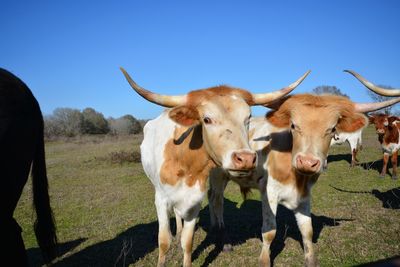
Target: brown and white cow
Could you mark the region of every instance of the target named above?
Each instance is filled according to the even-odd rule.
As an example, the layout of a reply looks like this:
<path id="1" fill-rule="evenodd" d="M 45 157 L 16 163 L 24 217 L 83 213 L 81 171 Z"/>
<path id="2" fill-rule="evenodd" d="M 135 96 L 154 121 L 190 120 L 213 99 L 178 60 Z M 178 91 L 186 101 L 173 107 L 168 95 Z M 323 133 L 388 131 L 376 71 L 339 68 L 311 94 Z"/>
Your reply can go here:
<path id="1" fill-rule="evenodd" d="M 245 90 L 225 86 L 221 86 L 200 90 L 192 91 L 182 96 L 168 96 L 155 94 L 140 87 L 130 78 L 126 71 L 121 68 L 126 78 L 134 90 L 147 100 L 162 106 L 172 108 L 166 110 L 157 118 L 148 122 L 144 128 L 144 138 L 140 147 L 142 163 L 145 172 L 155 187 L 155 202 L 159 225 L 158 241 L 159 245 L 159 251 L 158 266 L 163 266 L 165 262 L 165 257 L 171 242 L 171 235 L 168 212 L 174 210 L 177 223 L 177 233 L 181 235 L 181 245 L 184 252 L 183 266 L 191 266 L 192 243 L 196 220 L 205 194 L 209 172 L 213 167 L 218 166 L 225 170 L 233 177 L 247 175 L 254 170 L 256 163 L 256 154 L 250 147 L 248 141 L 248 131 L 251 105 L 265 105 L 289 93 L 307 76 L 309 71 L 294 83 L 285 88 L 274 92 L 262 94 L 252 94 Z M 182 218 L 184 222 L 182 229 Z"/>
<path id="2" fill-rule="evenodd" d="M 397 161 L 398 151 L 400 147 L 400 141 L 399 137 L 400 127 L 400 118 L 395 116 L 391 116 L 386 114 L 371 114 L 369 118 L 370 123 L 375 125 L 376 132 L 378 135 L 378 139 L 382 147 L 383 153 L 383 166 L 380 175 L 381 179 L 385 177 L 389 158 L 391 156 L 392 167 L 393 167 L 392 179 L 397 179 Z"/>
<path id="3" fill-rule="evenodd" d="M 311 222 L 310 201 L 311 188 L 317 180 L 320 174 L 327 155 L 331 140 L 335 134 L 356 132 L 369 123 L 363 112 L 373 111 L 398 102 L 400 98 L 379 103 L 367 104 L 357 104 L 344 97 L 329 95 L 320 95 L 300 94 L 286 97 L 271 106 L 274 110 L 268 113 L 266 118 L 255 118 L 250 121 L 249 135 L 251 148 L 257 151 L 258 157 L 257 170 L 249 177 L 232 177 L 221 169 L 217 169 L 211 173 L 210 182 L 210 212 L 212 225 L 223 226 L 223 192 L 229 180 L 235 180 L 241 187 L 243 193 L 252 188 L 259 189 L 261 193 L 263 222 L 262 229 L 263 245 L 259 260 L 261 266 L 270 266 L 270 246 L 276 234 L 276 218 L 277 205 L 281 204 L 294 211 L 298 226 L 302 235 L 306 266 L 317 266 L 318 262 L 314 253 L 312 242 L 313 231 Z"/>
<path id="4" fill-rule="evenodd" d="M 379 141 L 381 144 L 384 152 L 383 161 L 383 167 L 381 172 L 380 177 L 384 177 L 386 173 L 387 166 L 388 160 L 390 155 L 393 155 L 391 159 L 393 167 L 393 171 L 392 178 L 397 180 L 397 157 L 399 146 L 399 136 L 398 129 L 400 125 L 396 121 L 400 120 L 397 117 L 380 114 L 375 114 L 369 117 L 370 123 L 375 124 L 376 129 L 378 136 Z M 400 96 L 400 89 L 386 89 L 375 85 L 367 80 L 359 74 L 354 71 L 350 70 L 344 70 L 351 74 L 361 82 L 364 86 L 378 94 L 385 96 Z"/>

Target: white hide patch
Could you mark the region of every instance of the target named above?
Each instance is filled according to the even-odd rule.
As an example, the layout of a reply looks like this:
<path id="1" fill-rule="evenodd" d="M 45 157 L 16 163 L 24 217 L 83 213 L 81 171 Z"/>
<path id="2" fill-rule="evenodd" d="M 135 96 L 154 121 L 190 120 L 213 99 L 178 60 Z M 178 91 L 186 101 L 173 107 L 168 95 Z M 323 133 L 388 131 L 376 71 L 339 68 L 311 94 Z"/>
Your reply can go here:
<path id="1" fill-rule="evenodd" d="M 392 155 L 392 154 L 400 149 L 400 143 L 394 144 L 396 143 L 391 143 L 387 145 L 383 144 L 382 145 L 383 152 L 387 154 Z"/>
<path id="2" fill-rule="evenodd" d="M 267 183 L 267 193 L 269 201 L 276 201 L 280 204 L 288 208 L 289 209 L 293 210 L 299 207 L 299 205 L 308 201 L 309 197 L 302 197 L 296 188 L 295 184 L 282 184 L 276 180 L 276 179 L 269 175 Z"/>
<path id="3" fill-rule="evenodd" d="M 351 148 L 351 150 L 358 148 L 362 143 L 362 131 L 363 129 L 358 130 L 358 131 L 351 133 L 342 132 L 342 133 L 335 134 L 335 137 L 331 139 L 331 146 L 336 144 L 339 145 L 344 143 L 347 141 L 349 144 Z"/>

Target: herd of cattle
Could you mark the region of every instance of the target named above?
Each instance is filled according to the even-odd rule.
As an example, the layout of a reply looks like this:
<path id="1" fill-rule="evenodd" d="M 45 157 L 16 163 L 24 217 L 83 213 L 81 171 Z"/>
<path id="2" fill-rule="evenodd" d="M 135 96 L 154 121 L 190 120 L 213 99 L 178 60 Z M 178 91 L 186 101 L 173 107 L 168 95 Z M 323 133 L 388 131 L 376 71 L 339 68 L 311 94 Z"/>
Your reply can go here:
<path id="1" fill-rule="evenodd" d="M 400 97 L 378 103 L 355 103 L 342 96 L 304 94 L 288 95 L 305 79 L 309 71 L 288 87 L 270 93 L 254 94 L 242 89 L 224 86 L 192 91 L 185 95 L 175 96 L 160 95 L 147 90 L 136 84 L 125 70 L 121 68 L 128 82 L 137 93 L 149 101 L 168 108 L 157 118 L 148 122 L 144 128 L 144 138 L 140 147 L 143 169 L 155 187 L 155 202 L 159 226 L 158 239 L 159 251 L 158 266 L 164 266 L 166 254 L 170 247 L 172 236 L 169 223 L 169 212 L 173 210 L 176 218 L 177 233 L 184 253 L 183 266 L 191 266 L 192 244 L 196 221 L 209 183 L 208 197 L 211 223 L 227 249 L 231 246 L 223 237 L 227 236 L 223 219 L 224 191 L 229 181 L 233 181 L 239 185 L 244 195 L 251 189 L 260 190 L 262 206 L 262 247 L 259 260 L 261 266 L 270 266 L 270 245 L 276 234 L 276 215 L 278 203 L 294 212 L 303 241 L 306 266 L 318 266 L 318 261 L 313 251 L 310 200 L 311 189 L 326 166 L 327 155 L 330 145 L 348 141 L 352 151 L 352 167 L 357 163 L 356 155 L 361 145 L 361 132 L 370 123 L 374 123 L 384 152 L 384 165 L 380 176 L 385 176 L 389 156 L 392 155 L 393 179 L 397 179 L 397 151 L 400 146 L 399 137 L 400 119 L 394 116 L 375 114 L 368 117 L 365 114 L 400 102 Z M 25 84 L 6 70 L 0 69 L 0 157 L 3 185 L 0 190 L 0 232 L 5 250 L 0 250 L 0 257 L 7 262 L 14 262 L 18 266 L 28 265 L 19 225 L 12 216 L 32 165 L 33 187 L 33 198 L 37 216 L 35 232 L 46 262 L 52 260 L 56 255 L 55 250 L 57 242 L 53 217 L 49 203 L 44 155 L 43 120 L 38 104 Z M 348 71 L 369 89 L 380 95 L 400 96 L 400 90 L 388 90 L 375 86 L 353 71 Z M 250 106 L 262 105 L 271 109 L 265 117 L 251 118 Z"/>

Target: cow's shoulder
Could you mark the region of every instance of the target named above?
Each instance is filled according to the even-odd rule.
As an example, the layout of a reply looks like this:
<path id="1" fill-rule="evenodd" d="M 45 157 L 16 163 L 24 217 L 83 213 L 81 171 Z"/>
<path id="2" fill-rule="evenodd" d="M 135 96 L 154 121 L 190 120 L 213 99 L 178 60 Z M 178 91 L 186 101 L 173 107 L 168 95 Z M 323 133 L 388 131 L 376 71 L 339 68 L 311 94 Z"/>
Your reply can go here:
<path id="1" fill-rule="evenodd" d="M 160 170 L 160 179 L 162 184 L 167 184 L 171 186 L 175 186 L 183 182 L 188 186 L 191 187 L 199 183 L 201 191 L 205 191 L 206 187 L 206 183 L 210 169 L 215 166 L 214 162 L 210 158 L 205 148 L 203 141 L 201 124 L 193 127 L 185 127 L 176 125 L 173 134 L 164 146 L 163 157 L 164 155 L 164 160 Z"/>

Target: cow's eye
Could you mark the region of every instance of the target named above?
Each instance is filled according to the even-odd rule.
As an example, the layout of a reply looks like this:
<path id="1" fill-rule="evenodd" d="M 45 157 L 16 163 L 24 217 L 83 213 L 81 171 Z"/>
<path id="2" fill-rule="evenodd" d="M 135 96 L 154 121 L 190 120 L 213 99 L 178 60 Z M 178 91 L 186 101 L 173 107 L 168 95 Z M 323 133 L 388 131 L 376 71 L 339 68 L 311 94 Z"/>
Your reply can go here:
<path id="1" fill-rule="evenodd" d="M 291 129 L 294 130 L 296 128 L 294 124 L 295 123 L 291 123 Z"/>
<path id="2" fill-rule="evenodd" d="M 208 117 L 204 117 L 203 120 L 205 124 L 211 124 L 212 122 L 212 120 Z"/>
<path id="3" fill-rule="evenodd" d="M 337 132 L 336 131 L 336 127 L 333 127 L 331 131 L 333 133 Z"/>

